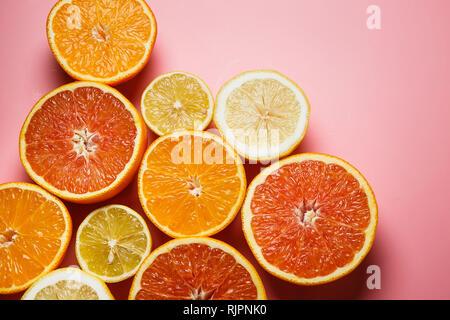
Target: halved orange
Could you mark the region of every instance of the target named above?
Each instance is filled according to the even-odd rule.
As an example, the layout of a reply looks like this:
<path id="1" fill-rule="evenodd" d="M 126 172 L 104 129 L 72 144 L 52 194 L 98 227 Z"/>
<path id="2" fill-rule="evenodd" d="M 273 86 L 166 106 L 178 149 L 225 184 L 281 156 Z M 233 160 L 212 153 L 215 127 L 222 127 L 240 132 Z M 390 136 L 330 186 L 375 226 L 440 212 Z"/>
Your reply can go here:
<path id="1" fill-rule="evenodd" d="M 221 241 L 209 238 L 193 237 L 195 238 L 182 238 L 169 241 L 152 252 L 142 264 L 133 281 L 129 296 L 129 300 L 257 300 L 266 299 L 265 289 L 259 276 L 254 268 L 236 249 Z"/>
<path id="2" fill-rule="evenodd" d="M 329 155 L 310 153 L 306 153 L 289 157 L 266 168 L 251 182 L 242 210 L 243 230 L 250 248 L 261 265 L 270 273 L 282 279 L 304 285 L 313 285 L 333 281 L 349 273 L 362 261 L 369 251 L 374 239 L 378 216 L 376 200 L 371 188 L 363 176 L 353 167 L 345 161 Z"/>
<path id="3" fill-rule="evenodd" d="M 0 184 L 0 294 L 9 294 L 21 291 L 30 286 L 37 278 L 58 266 L 66 251 L 71 237 L 72 225 L 69 213 L 61 201 L 41 188 L 32 184 L 17 182 Z"/>
<path id="4" fill-rule="evenodd" d="M 219 137 L 213 134 L 201 131 L 180 131 L 161 137 L 154 141 L 144 155 L 138 177 L 138 189 L 141 205 L 151 221 L 162 231 L 172 237 L 207 236 L 217 233 L 228 225 L 234 218 L 239 210 L 245 195 L 246 179 L 242 161 L 232 148 Z"/>
<path id="5" fill-rule="evenodd" d="M 20 134 L 20 158 L 27 172 L 34 181 L 52 193 L 66 200 L 81 203 L 89 203 L 102 201 L 119 193 L 131 180 L 138 167 L 147 143 L 147 133 L 145 125 L 136 109 L 121 93 L 109 86 L 93 82 L 75 82 L 60 87 L 41 98 L 33 108 L 26 119 Z"/>
<path id="6" fill-rule="evenodd" d="M 144 0 L 59 0 L 49 14 L 47 21 L 47 36 L 50 47 L 57 61 L 66 72 L 75 79 L 101 82 L 113 85 L 126 81 L 136 75 L 147 63 L 155 41 L 157 30 L 156 20 L 151 10 Z"/>

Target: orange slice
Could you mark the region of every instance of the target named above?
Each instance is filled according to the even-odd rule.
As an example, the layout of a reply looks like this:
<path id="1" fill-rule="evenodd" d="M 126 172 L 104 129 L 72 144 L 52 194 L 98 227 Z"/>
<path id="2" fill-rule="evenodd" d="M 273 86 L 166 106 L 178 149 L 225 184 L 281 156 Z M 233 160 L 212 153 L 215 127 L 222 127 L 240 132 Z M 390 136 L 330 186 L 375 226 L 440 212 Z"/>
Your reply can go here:
<path id="1" fill-rule="evenodd" d="M 364 177 L 353 167 L 345 161 L 329 155 L 307 153 L 289 157 L 266 168 L 251 182 L 242 210 L 243 230 L 250 248 L 261 265 L 270 273 L 282 279 L 304 285 L 312 285 L 330 282 L 348 274 L 360 263 L 370 250 L 374 239 L 377 222 L 377 205 L 373 192 Z"/>
<path id="2" fill-rule="evenodd" d="M 176 131 L 185 130 L 204 130 L 209 124 L 212 118 L 214 102 L 211 92 L 204 82 L 199 78 L 191 74 L 184 72 L 171 72 L 160 76 L 153 80 L 144 91 L 141 101 L 141 111 L 145 122 L 156 134 L 162 135 Z"/>
<path id="3" fill-rule="evenodd" d="M 136 75 L 147 64 L 155 41 L 157 30 L 155 17 L 145 1 L 141 0 L 59 0 L 49 14 L 47 21 L 47 36 L 50 47 L 57 61 L 66 72 L 75 79 L 101 82 L 113 85 L 126 81 Z"/>
<path id="4" fill-rule="evenodd" d="M 129 296 L 129 300 L 255 300 L 267 299 L 261 279 L 252 265 L 235 249 L 224 242 L 209 238 L 181 238 L 170 241 L 153 251 L 140 267 L 133 281 Z"/>
<path id="5" fill-rule="evenodd" d="M 92 82 L 75 82 L 57 88 L 39 100 L 26 119 L 20 135 L 20 156 L 25 169 L 34 181 L 52 193 L 66 200 L 81 203 L 89 203 L 102 201 L 119 193 L 131 180 L 138 167 L 147 143 L 147 134 L 145 124 L 132 104 L 116 90 L 106 85 Z"/>
<path id="6" fill-rule="evenodd" d="M 36 185 L 19 182 L 15 183 L 8 183 L 0 185 L 0 294 L 9 294 L 21 291 L 30 286 L 37 278 L 58 266 L 66 251 L 71 237 L 72 227 L 71 218 L 64 204 L 58 199 Z"/>
<path id="7" fill-rule="evenodd" d="M 150 219 L 160 230 L 173 237 L 204 236 L 215 234 L 224 228 L 233 220 L 239 209 L 245 196 L 246 182 L 245 174 L 242 162 L 232 148 L 219 137 L 210 133 L 199 131 L 185 131 L 170 134 L 159 138 L 152 143 L 144 156 L 138 176 L 138 189 L 141 205 Z"/>
<path id="8" fill-rule="evenodd" d="M 228 142 L 235 148 L 238 153 L 251 160 L 271 160 L 278 159 L 288 154 L 302 141 L 308 125 L 310 110 L 310 105 L 302 89 L 294 82 L 278 72 L 270 70 L 256 70 L 242 73 L 228 81 L 219 91 L 216 98 L 214 114 L 214 122 L 224 138 Z"/>

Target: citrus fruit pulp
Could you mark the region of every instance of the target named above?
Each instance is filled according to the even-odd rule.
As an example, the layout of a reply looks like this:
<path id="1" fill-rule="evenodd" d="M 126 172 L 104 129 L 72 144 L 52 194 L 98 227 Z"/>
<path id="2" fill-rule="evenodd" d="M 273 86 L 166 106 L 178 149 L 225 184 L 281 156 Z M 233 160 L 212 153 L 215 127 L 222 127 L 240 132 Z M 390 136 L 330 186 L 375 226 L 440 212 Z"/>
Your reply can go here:
<path id="1" fill-rule="evenodd" d="M 109 205 L 94 211 L 88 215 L 78 228 L 76 240 L 76 254 L 78 262 L 83 270 L 96 276 L 107 282 L 118 282 L 133 276 L 136 272 L 143 259 L 147 257 L 150 252 L 151 246 L 151 237 L 144 219 L 137 213 L 128 207 L 120 205 Z"/>
<path id="2" fill-rule="evenodd" d="M 41 98 L 31 111 L 24 123 L 20 136 L 20 158 L 27 172 L 34 181 L 52 193 L 66 200 L 81 203 L 90 203 L 105 200 L 119 193 L 131 180 L 138 167 L 147 143 L 147 134 L 144 122 L 132 104 L 116 90 L 106 85 L 92 82 L 75 82 L 60 87 Z"/>
<path id="3" fill-rule="evenodd" d="M 170 134 L 159 138 L 153 142 L 144 155 L 138 177 L 138 191 L 141 204 L 144 210 L 150 219 L 160 230 L 173 237 L 200 236 L 207 236 L 217 233 L 228 225 L 236 215 L 242 203 L 245 194 L 246 184 L 245 172 L 241 160 L 230 146 L 224 143 L 220 137 L 203 131 L 184 131 Z"/>
<path id="4" fill-rule="evenodd" d="M 155 41 L 157 30 L 156 21 L 151 10 L 144 0 L 60 0 L 55 5 L 47 18 L 47 38 L 53 54 L 63 69 L 75 79 L 101 82 L 113 85 L 126 81 L 138 73 L 147 63 Z"/>
<path id="5" fill-rule="evenodd" d="M 253 266 L 235 249 L 223 242 L 209 238 L 193 237 L 195 238 L 181 238 L 170 241 L 153 251 L 140 267 L 134 279 L 130 292 L 129 299 L 146 300 L 237 300 L 267 299 L 262 282 Z"/>
<path id="6" fill-rule="evenodd" d="M 278 72 L 267 70 L 256 70 L 242 73 L 229 81 L 222 87 L 217 95 L 214 116 L 214 122 L 224 138 L 235 148 L 238 153 L 249 159 L 262 160 L 268 160 L 280 158 L 288 154 L 300 143 L 304 136 L 307 128 L 310 110 L 309 102 L 300 87 L 292 81 Z"/>
<path id="7" fill-rule="evenodd" d="M 266 168 L 251 182 L 242 210 L 243 230 L 248 243 L 259 263 L 269 272 L 278 277 L 298 284 L 311 285 L 333 281 L 349 273 L 359 264 L 369 251 L 373 243 L 377 222 L 377 207 L 375 198 L 369 185 L 362 175 L 348 163 L 335 157 L 321 154 L 306 153 L 289 157 Z"/>
<path id="8" fill-rule="evenodd" d="M 104 282 L 97 278 L 77 268 L 70 267 L 55 270 L 40 278 L 26 291 L 22 297 L 22 300 L 114 300 L 113 296 Z"/>
<path id="9" fill-rule="evenodd" d="M 142 95 L 141 106 L 142 113 L 144 120 L 151 129 L 158 135 L 162 135 L 180 130 L 204 130 L 209 124 L 211 120 L 214 106 L 214 101 L 211 92 L 204 82 L 196 76 L 183 72 L 173 72 L 161 75 L 151 82 Z"/>
<path id="10" fill-rule="evenodd" d="M 72 224 L 70 216 L 66 208 L 62 202 L 38 186 L 26 183 L 8 183 L 0 185 L 0 294 L 9 294 L 24 290 L 37 278 L 55 268 L 61 261 L 67 249 L 70 240 L 72 229 Z"/>

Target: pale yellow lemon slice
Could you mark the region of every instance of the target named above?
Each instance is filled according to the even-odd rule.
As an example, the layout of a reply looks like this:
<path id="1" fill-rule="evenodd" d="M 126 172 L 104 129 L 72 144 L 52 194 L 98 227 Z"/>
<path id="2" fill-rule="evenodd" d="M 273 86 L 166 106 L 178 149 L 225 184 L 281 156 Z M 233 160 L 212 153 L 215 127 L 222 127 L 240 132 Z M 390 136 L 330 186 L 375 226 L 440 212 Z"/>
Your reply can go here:
<path id="1" fill-rule="evenodd" d="M 40 278 L 26 291 L 22 297 L 22 300 L 115 300 L 105 283 L 101 280 L 77 268 L 70 267 L 55 270 Z"/>
<path id="2" fill-rule="evenodd" d="M 309 102 L 300 87 L 291 80 L 277 72 L 268 70 L 257 70 L 243 73 L 228 81 L 220 90 L 217 96 L 214 114 L 214 121 L 224 138 L 242 155 L 249 159 L 263 160 L 276 159 L 284 156 L 291 152 L 302 140 L 307 128 L 310 110 Z"/>

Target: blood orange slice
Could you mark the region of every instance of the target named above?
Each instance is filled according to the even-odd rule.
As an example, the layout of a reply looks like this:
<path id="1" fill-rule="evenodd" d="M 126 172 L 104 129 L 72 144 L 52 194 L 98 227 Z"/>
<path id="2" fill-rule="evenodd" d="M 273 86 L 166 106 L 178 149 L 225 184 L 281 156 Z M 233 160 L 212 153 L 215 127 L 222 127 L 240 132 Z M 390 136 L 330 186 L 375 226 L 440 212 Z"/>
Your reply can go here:
<path id="1" fill-rule="evenodd" d="M 72 229 L 72 224 L 70 216 L 65 206 L 61 201 L 38 186 L 26 183 L 9 183 L 0 185 L 0 294 L 8 294 L 21 291 L 30 286 L 37 278 L 58 266 L 66 251 L 70 240 Z"/>
<path id="2" fill-rule="evenodd" d="M 259 263 L 270 273 L 282 279 L 304 285 L 320 284 L 335 280 L 351 272 L 363 259 L 369 251 L 373 243 L 377 222 L 377 205 L 373 192 L 365 179 L 356 169 L 346 162 L 335 157 L 321 154 L 308 153 L 289 157 L 266 168 L 251 182 L 242 210 L 243 230 L 248 243 Z"/>
<path id="3" fill-rule="evenodd" d="M 92 82 L 75 82 L 60 87 L 41 98 L 31 111 L 24 123 L 20 136 L 20 156 L 25 169 L 34 181 L 57 196 L 72 202 L 89 203 L 105 200 L 117 194 L 130 182 L 140 163 L 147 141 L 147 133 L 145 125 L 138 112 L 128 100 L 116 90 L 106 85 Z"/>
<path id="4" fill-rule="evenodd" d="M 262 282 L 253 266 L 235 249 L 223 242 L 214 239 L 197 237 L 176 239 L 168 242 L 152 252 L 148 258 L 143 262 L 134 279 L 130 292 L 129 299 L 146 300 L 239 300 L 267 299 Z"/>

